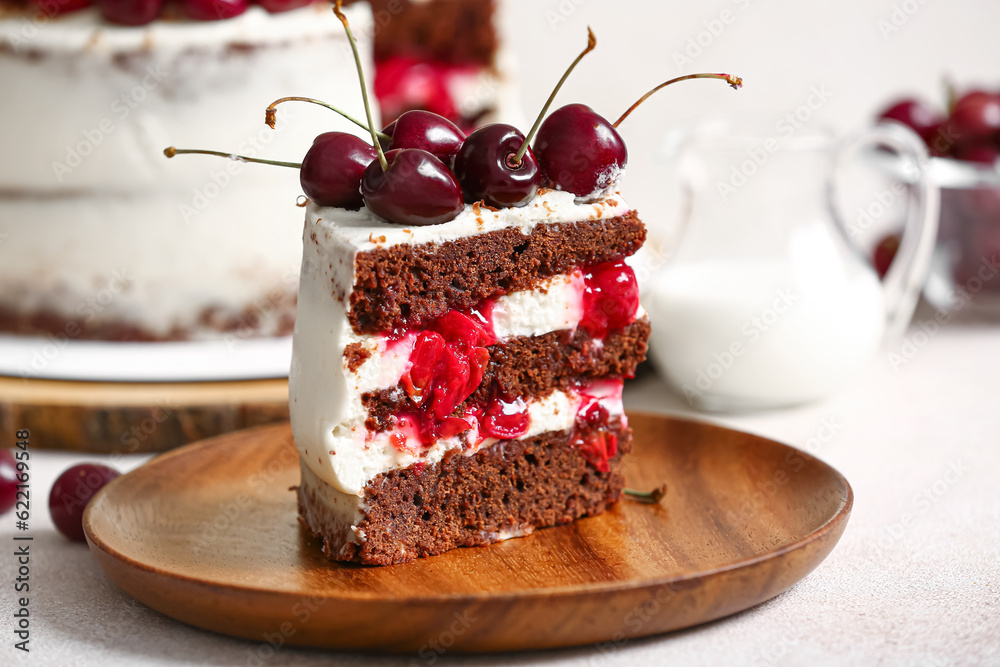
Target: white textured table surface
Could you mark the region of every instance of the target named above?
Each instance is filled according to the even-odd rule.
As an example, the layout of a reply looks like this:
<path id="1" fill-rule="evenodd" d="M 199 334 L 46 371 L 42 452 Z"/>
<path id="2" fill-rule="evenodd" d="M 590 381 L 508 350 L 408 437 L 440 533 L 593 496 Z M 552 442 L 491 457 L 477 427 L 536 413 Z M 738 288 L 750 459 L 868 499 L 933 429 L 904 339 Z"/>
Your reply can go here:
<path id="1" fill-rule="evenodd" d="M 1000 664 L 1000 395 L 1000 329 L 965 327 L 943 329 L 896 372 L 882 356 L 853 384 L 828 401 L 793 410 L 716 418 L 725 424 L 771 437 L 810 451 L 834 465 L 849 479 L 857 495 L 854 512 L 841 543 L 820 567 L 790 591 L 754 609 L 702 627 L 603 649 L 592 647 L 517 655 L 416 657 L 370 657 L 282 648 L 261 661 L 260 645 L 210 634 L 181 624 L 141 606 L 105 578 L 85 546 L 67 543 L 50 525 L 45 501 L 55 475 L 82 457 L 37 451 L 33 455 L 33 496 L 30 586 L 31 634 L 29 655 L 15 650 L 11 628 L 15 597 L 14 516 L 0 517 L 1 664 L 74 665 L 432 665 L 544 665 L 548 666 L 655 665 L 920 665 L 929 666 Z M 630 386 L 626 396 L 629 408 L 688 414 L 685 404 L 651 376 Z M 117 459 L 118 468 L 131 469 L 141 459 Z"/>

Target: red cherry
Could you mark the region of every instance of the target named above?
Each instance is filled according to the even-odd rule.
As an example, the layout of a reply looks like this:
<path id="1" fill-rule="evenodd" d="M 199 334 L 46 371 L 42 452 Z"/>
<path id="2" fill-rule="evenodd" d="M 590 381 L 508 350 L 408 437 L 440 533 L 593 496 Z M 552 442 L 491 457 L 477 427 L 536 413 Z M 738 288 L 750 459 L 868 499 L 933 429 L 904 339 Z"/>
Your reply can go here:
<path id="1" fill-rule="evenodd" d="M 628 155 L 624 141 L 612 124 L 584 104 L 569 104 L 555 111 L 544 121 L 538 131 L 534 149 L 547 181 L 556 189 L 570 192 L 580 198 L 597 198 L 613 190 L 626 166 Z"/>
<path id="2" fill-rule="evenodd" d="M 463 210 L 462 190 L 451 171 L 437 158 L 426 151 L 418 149 L 393 150 L 386 154 L 388 169 L 383 170 L 380 160 L 373 160 L 362 175 L 361 188 L 365 204 L 377 215 L 393 224 L 420 226 L 440 224 L 453 219 Z"/>
<path id="3" fill-rule="evenodd" d="M 639 304 L 639 291 L 634 272 L 624 261 L 595 265 L 584 272 L 585 286 L 583 297 L 583 314 L 579 326 L 595 337 L 602 337 L 609 331 L 619 329 L 629 324 L 633 319 Z"/>
<path id="4" fill-rule="evenodd" d="M 466 138 L 465 134 L 453 123 L 440 115 L 421 110 L 406 111 L 395 121 L 382 131 L 392 137 L 390 149 L 414 148 L 424 150 L 432 154 L 447 165 L 459 150 Z"/>
<path id="5" fill-rule="evenodd" d="M 455 67 L 433 63 L 407 57 L 391 57 L 377 61 L 373 88 L 382 111 L 383 118 L 397 119 L 406 111 L 416 109 L 425 109 L 446 118 L 457 120 L 459 115 L 448 87 L 448 72 Z"/>
<path id="6" fill-rule="evenodd" d="M 976 162 L 993 165 L 1000 157 L 1000 147 L 993 143 L 987 143 L 976 142 L 972 143 L 963 143 L 956 146 L 953 152 L 956 158 L 965 161 Z"/>
<path id="7" fill-rule="evenodd" d="M 945 120 L 943 115 L 922 102 L 912 99 L 904 99 L 895 103 L 878 115 L 881 120 L 893 120 L 904 124 L 912 129 L 930 146 L 937 133 L 938 129 Z"/>
<path id="8" fill-rule="evenodd" d="M 353 135 L 341 132 L 328 132 L 318 136 L 306 154 L 300 170 L 300 185 L 307 196 L 321 206 L 331 206 L 356 210 L 365 205 L 360 190 L 362 177 L 366 169 L 377 156 L 375 148 L 369 143 Z"/>
<path id="9" fill-rule="evenodd" d="M 157 18 L 164 0 L 99 0 L 99 6 L 103 18 L 112 23 L 135 26 L 148 24 Z"/>
<path id="10" fill-rule="evenodd" d="M 16 477 L 17 474 L 15 457 L 9 449 L 0 449 L 0 515 L 4 514 L 12 508 L 16 502 L 16 496 L 18 481 Z"/>
<path id="11" fill-rule="evenodd" d="M 978 91 L 973 91 L 960 98 L 956 103 L 951 113 L 950 122 L 961 140 L 966 141 L 973 139 L 987 139 L 1000 129 L 1000 95 Z"/>
<path id="12" fill-rule="evenodd" d="M 478 129 L 468 136 L 455 158 L 455 174 L 461 184 L 467 202 L 472 203 L 482 200 L 487 205 L 500 208 L 525 206 L 534 196 L 541 182 L 539 167 L 532 150 L 528 147 L 519 164 L 513 161 L 524 140 L 524 135 L 512 126 L 504 124 L 491 124 Z"/>
<path id="13" fill-rule="evenodd" d="M 120 476 L 116 470 L 100 464 L 81 464 L 72 467 L 61 474 L 54 483 L 49 498 L 49 509 L 53 522 L 58 530 L 71 540 L 79 542 L 85 542 L 82 520 L 84 509 L 95 493 L 112 480 Z"/>
<path id="14" fill-rule="evenodd" d="M 32 0 L 31 4 L 44 13 L 49 16 L 56 16 L 71 13 L 91 6 L 93 0 Z"/>
<path id="15" fill-rule="evenodd" d="M 520 398 L 509 400 L 496 396 L 490 403 L 482 420 L 482 429 L 487 435 L 500 439 L 509 439 L 521 437 L 528 431 L 530 420 L 526 403 Z"/>
<path id="16" fill-rule="evenodd" d="M 604 430 L 610 423 L 611 418 L 606 408 L 601 404 L 597 398 L 589 397 L 584 402 L 579 409 L 575 420 L 574 435 L 571 444 L 579 448 L 583 456 L 601 472 L 605 473 L 610 471 L 609 459 L 617 454 L 617 436 Z"/>
<path id="17" fill-rule="evenodd" d="M 452 310 L 433 323 L 433 329 L 442 334 L 449 342 L 458 342 L 471 348 L 492 345 L 496 343 L 497 339 L 493 331 L 488 329 L 485 321 L 478 321 L 471 316 Z"/>
<path id="18" fill-rule="evenodd" d="M 897 233 L 891 233 L 882 238 L 876 246 L 874 250 L 872 259 L 874 267 L 880 278 L 884 278 L 890 267 L 894 258 L 898 251 L 902 237 Z"/>
<path id="19" fill-rule="evenodd" d="M 249 6 L 248 0 L 181 0 L 182 9 L 185 15 L 192 19 L 206 21 L 230 19 L 245 12 Z"/>
<path id="20" fill-rule="evenodd" d="M 442 357 L 445 347 L 445 340 L 441 334 L 431 331 L 423 331 L 418 336 L 409 357 L 410 368 L 404 375 L 401 381 L 407 394 L 413 402 L 418 404 L 422 401 L 425 390 L 430 386 L 433 380 L 438 361 Z"/>
<path id="21" fill-rule="evenodd" d="M 313 0 L 256 0 L 257 4 L 270 13 L 280 13 L 307 6 L 312 4 Z"/>
<path id="22" fill-rule="evenodd" d="M 444 350 L 438 364 L 434 389 L 433 412 L 437 418 L 444 419 L 451 415 L 462 401 L 470 395 L 471 391 L 466 392 L 470 377 L 470 365 L 466 356 L 452 346 L 447 346 Z"/>

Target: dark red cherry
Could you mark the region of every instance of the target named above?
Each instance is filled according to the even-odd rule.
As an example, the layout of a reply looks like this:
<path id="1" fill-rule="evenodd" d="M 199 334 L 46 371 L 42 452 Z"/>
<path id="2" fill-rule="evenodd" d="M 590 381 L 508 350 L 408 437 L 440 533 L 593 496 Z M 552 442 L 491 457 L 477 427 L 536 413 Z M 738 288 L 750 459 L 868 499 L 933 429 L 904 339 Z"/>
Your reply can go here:
<path id="1" fill-rule="evenodd" d="M 627 163 L 628 153 L 623 139 L 611 123 L 584 104 L 570 104 L 555 111 L 545 119 L 538 131 L 534 149 L 545 178 L 555 189 L 567 191 L 586 200 L 599 197 L 613 190 Z"/>
<path id="2" fill-rule="evenodd" d="M 912 99 L 904 99 L 895 103 L 883 111 L 878 117 L 883 120 L 893 120 L 905 124 L 916 132 L 929 146 L 936 135 L 939 128 L 945 119 L 943 115 L 922 102 Z"/>
<path id="3" fill-rule="evenodd" d="M 58 477 L 53 486 L 49 498 L 49 509 L 53 522 L 58 530 L 71 540 L 79 542 L 85 542 L 82 520 L 84 509 L 93 496 L 110 481 L 121 475 L 115 469 L 99 464 L 81 464 L 69 468 Z"/>
<path id="4" fill-rule="evenodd" d="M 16 502 L 17 486 L 18 485 L 16 464 L 17 463 L 13 454 L 10 449 L 0 449 L 0 515 L 4 514 L 14 506 Z"/>
<path id="5" fill-rule="evenodd" d="M 313 0 L 257 0 L 257 4 L 270 13 L 280 13 L 303 7 L 312 4 Z"/>
<path id="6" fill-rule="evenodd" d="M 953 152 L 955 157 L 960 160 L 983 163 L 993 165 L 1000 157 L 1000 147 L 993 143 L 981 142 L 975 142 L 971 143 L 963 143 L 956 146 Z"/>
<path id="7" fill-rule="evenodd" d="M 373 160 L 364 172 L 361 183 L 361 189 L 365 204 L 377 215 L 394 224 L 420 226 L 440 224 L 455 218 L 464 208 L 461 189 L 455 177 L 443 162 L 428 152 L 420 149 L 399 149 L 386 154 L 388 169 L 384 171 L 378 159 Z"/>
<path id="8" fill-rule="evenodd" d="M 181 0 L 182 10 L 187 17 L 197 20 L 207 21 L 229 19 L 244 13 L 249 7 L 249 0 Z"/>
<path id="9" fill-rule="evenodd" d="M 512 126 L 504 124 L 491 124 L 477 129 L 468 136 L 455 158 L 454 172 L 462 188 L 467 202 L 472 203 L 482 200 L 487 205 L 499 208 L 524 206 L 534 197 L 541 182 L 539 167 L 532 150 L 528 147 L 519 164 L 513 161 L 524 140 L 524 135 Z"/>
<path id="10" fill-rule="evenodd" d="M 102 17 L 109 22 L 124 25 L 136 26 L 148 24 L 157 18 L 164 0 L 99 0 L 99 5 Z"/>
<path id="11" fill-rule="evenodd" d="M 950 122 L 960 140 L 986 139 L 990 137 L 1000 129 L 1000 95 L 979 91 L 973 91 L 961 97 L 956 103 L 951 113 Z"/>
<path id="12" fill-rule="evenodd" d="M 80 10 L 91 6 L 92 0 L 34 0 L 30 3 L 48 16 L 56 16 L 65 14 Z"/>
<path id="13" fill-rule="evenodd" d="M 460 149 L 467 136 L 452 122 L 437 114 L 421 110 L 412 110 L 404 113 L 396 120 L 386 127 L 383 132 L 391 136 L 390 149 L 414 148 L 424 150 L 436 156 L 446 164 L 450 164 L 451 160 Z"/>
<path id="14" fill-rule="evenodd" d="M 899 233 L 891 233 L 882 238 L 875 247 L 872 259 L 874 267 L 880 278 L 884 278 L 890 267 L 900 247 L 901 237 Z"/>
<path id="15" fill-rule="evenodd" d="M 306 154 L 300 170 L 300 183 L 304 193 L 318 205 L 354 209 L 360 208 L 365 204 L 360 190 L 362 177 L 366 169 L 377 156 L 375 148 L 369 143 L 356 136 L 341 132 L 328 132 L 318 136 Z"/>

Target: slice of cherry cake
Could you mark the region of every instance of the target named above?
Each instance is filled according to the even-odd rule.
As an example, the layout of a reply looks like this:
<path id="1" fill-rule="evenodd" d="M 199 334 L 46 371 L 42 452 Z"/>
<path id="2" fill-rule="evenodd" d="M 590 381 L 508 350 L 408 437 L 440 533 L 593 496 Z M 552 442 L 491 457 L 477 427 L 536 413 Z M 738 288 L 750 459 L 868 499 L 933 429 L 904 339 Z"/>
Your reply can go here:
<path id="1" fill-rule="evenodd" d="M 298 317 L 295 327 L 290 393 L 292 428 L 301 459 L 302 481 L 298 489 L 300 521 L 323 540 L 325 554 L 332 559 L 380 565 L 406 562 L 461 546 L 483 545 L 600 513 L 619 499 L 624 485 L 619 463 L 630 448 L 630 433 L 621 403 L 622 382 L 646 356 L 649 323 L 639 303 L 634 271 L 623 261 L 643 244 L 646 228 L 617 192 L 590 203 L 577 203 L 572 193 L 542 189 L 527 206 L 494 210 L 480 204 L 467 205 L 455 219 L 439 225 L 407 228 L 385 222 L 366 208 L 354 211 L 309 205 L 306 217 Z"/>

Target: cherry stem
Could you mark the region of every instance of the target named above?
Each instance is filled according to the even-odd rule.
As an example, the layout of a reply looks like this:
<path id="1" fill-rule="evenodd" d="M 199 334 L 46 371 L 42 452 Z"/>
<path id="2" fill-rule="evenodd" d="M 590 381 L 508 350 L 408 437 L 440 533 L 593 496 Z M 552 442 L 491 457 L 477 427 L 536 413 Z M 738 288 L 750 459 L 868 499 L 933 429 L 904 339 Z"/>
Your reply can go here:
<path id="1" fill-rule="evenodd" d="M 177 155 L 186 154 L 200 154 L 209 155 L 227 158 L 232 160 L 294 168 L 301 168 L 301 163 L 278 161 L 248 157 L 220 151 L 216 151 L 196 149 L 179 149 L 172 147 L 167 147 L 163 152 L 167 158 L 172 158 Z"/>
<path id="2" fill-rule="evenodd" d="M 371 133 L 373 144 L 376 150 L 383 172 L 388 171 L 388 164 L 384 153 L 381 147 L 377 131 L 375 129 L 365 82 L 364 70 L 355 39 L 347 18 L 342 9 L 342 0 L 336 0 L 333 11 L 343 25 L 349 40 L 358 72 L 367 121 L 367 127 Z"/>
<path id="3" fill-rule="evenodd" d="M 520 165 L 522 159 L 533 137 L 537 131 L 544 117 L 554 100 L 558 92 L 571 73 L 586 54 L 593 50 L 596 46 L 596 37 L 588 26 L 588 42 L 587 46 L 577 57 L 565 72 L 551 93 L 522 144 L 512 160 L 515 165 Z"/>
<path id="4" fill-rule="evenodd" d="M 365 130 L 369 130 L 369 126 L 342 110 L 330 104 L 317 99 L 294 96 L 277 99 L 265 109 L 265 122 L 271 129 L 275 129 L 276 115 L 276 108 L 279 104 L 290 101 L 299 101 L 314 104 L 332 110 Z M 378 139 L 382 141 L 390 141 L 392 137 L 381 132 L 376 132 Z"/>
<path id="5" fill-rule="evenodd" d="M 667 492 L 667 485 L 665 484 L 648 492 L 637 491 L 627 488 L 623 489 L 623 493 L 639 502 L 650 504 L 659 504 L 665 496 Z"/>
<path id="6" fill-rule="evenodd" d="M 720 73 L 697 73 L 678 77 L 667 81 L 657 86 L 645 94 L 631 106 L 626 111 L 612 126 L 616 128 L 640 105 L 649 97 L 661 89 L 669 85 L 685 80 L 703 78 L 724 80 L 734 89 L 739 89 L 744 84 L 740 77 L 728 74 Z"/>

